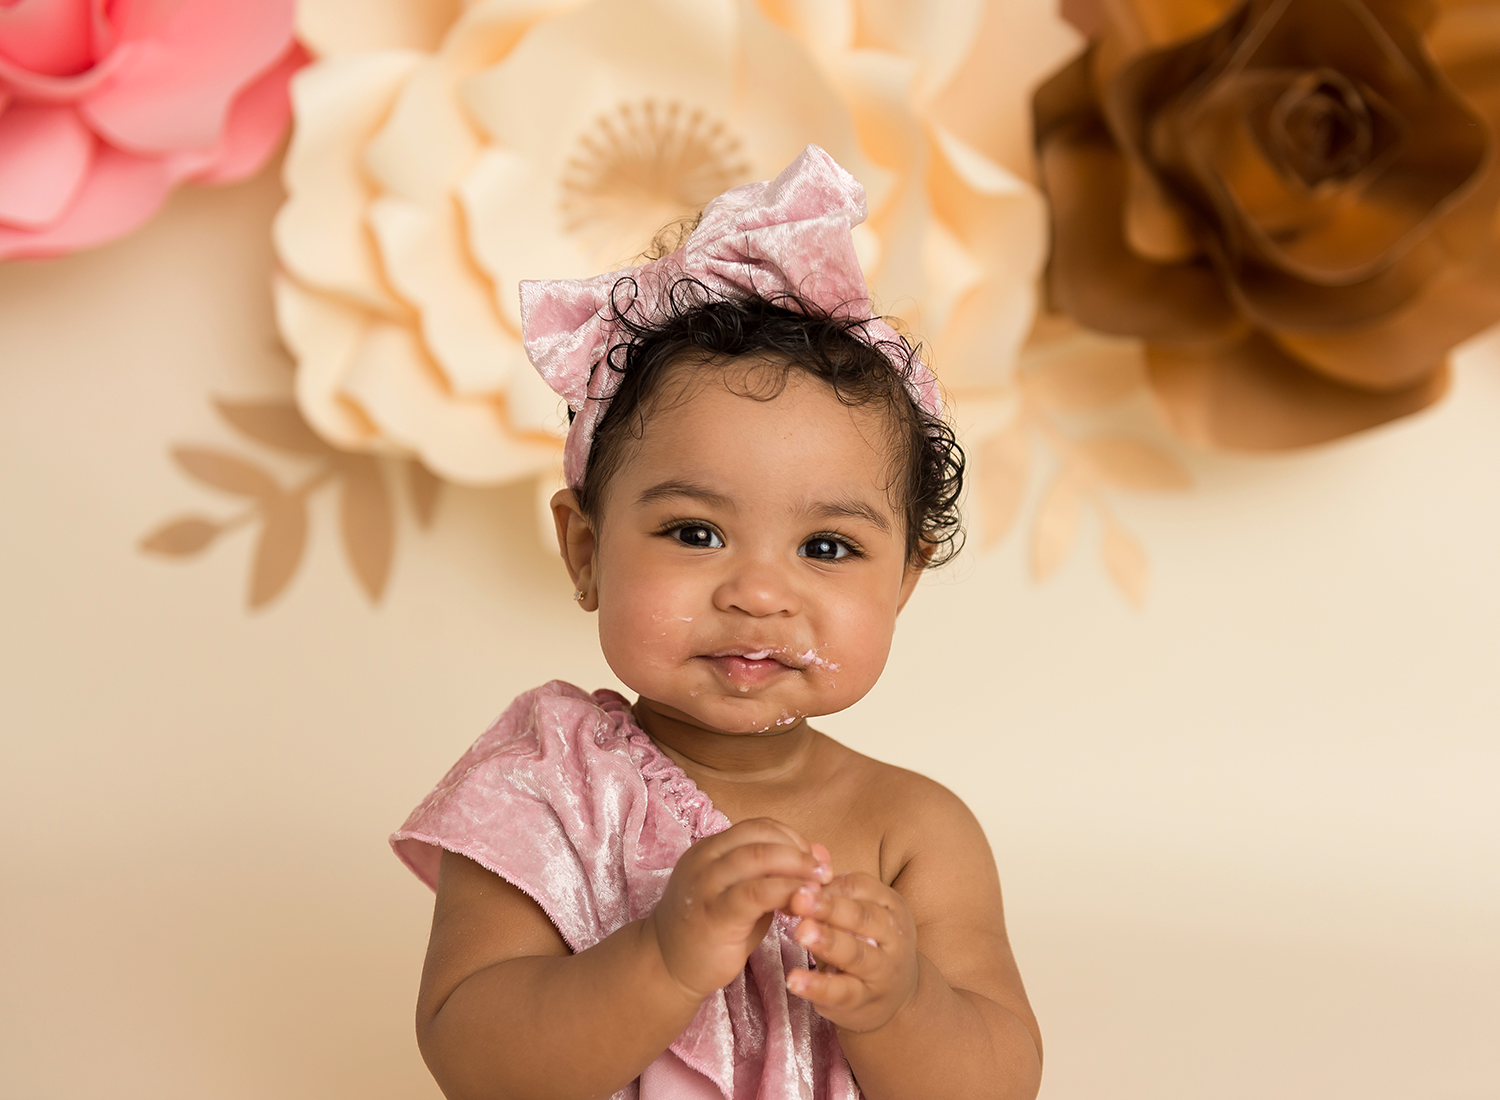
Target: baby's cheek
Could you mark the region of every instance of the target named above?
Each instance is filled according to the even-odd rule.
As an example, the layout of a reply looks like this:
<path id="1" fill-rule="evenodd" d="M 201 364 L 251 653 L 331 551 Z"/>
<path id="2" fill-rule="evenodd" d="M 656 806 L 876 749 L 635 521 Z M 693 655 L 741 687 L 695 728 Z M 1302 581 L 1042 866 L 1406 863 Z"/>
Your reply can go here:
<path id="1" fill-rule="evenodd" d="M 690 647 L 689 641 L 697 616 L 692 608 L 679 599 L 670 586 L 630 585 L 626 584 L 612 594 L 602 594 L 599 612 L 599 632 L 601 648 L 608 663 L 620 678 L 634 690 L 649 694 L 654 687 L 645 681 L 678 669 Z"/>

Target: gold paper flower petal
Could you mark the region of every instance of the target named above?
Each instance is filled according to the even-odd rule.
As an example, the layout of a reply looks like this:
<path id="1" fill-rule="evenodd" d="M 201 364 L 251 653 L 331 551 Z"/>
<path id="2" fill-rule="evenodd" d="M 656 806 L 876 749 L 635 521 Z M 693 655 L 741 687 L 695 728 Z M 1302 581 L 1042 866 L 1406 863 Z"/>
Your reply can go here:
<path id="1" fill-rule="evenodd" d="M 1143 337 L 1151 344 L 1151 380 L 1175 427 L 1201 443 L 1260 449 L 1319 442 L 1421 409 L 1444 392 L 1446 357 L 1453 347 L 1500 317 L 1500 17 L 1494 0 L 1451 0 L 1433 7 L 1405 0 L 1129 0 L 1121 6 L 1083 0 L 1068 11 L 1092 39 L 1089 50 L 1045 85 L 1036 96 L 1038 155 L 1054 212 L 1054 251 L 1048 282 L 1053 302 L 1093 329 Z M 1220 338 L 1206 341 L 1176 335 L 1204 318 L 1204 302 L 1158 292 L 1166 277 L 1192 267 L 1215 282 L 1228 309 Z"/>
<path id="2" fill-rule="evenodd" d="M 1403 310 L 1357 331 L 1311 335 L 1283 331 L 1272 334 L 1277 342 L 1290 353 L 1331 378 L 1356 387 L 1375 390 L 1391 390 L 1411 387 L 1442 363 L 1451 349 L 1500 319 L 1500 247 L 1493 247 L 1486 263 L 1449 269 L 1427 286 L 1420 297 Z"/>
<path id="3" fill-rule="evenodd" d="M 1134 254 L 1124 235 L 1125 162 L 1104 124 L 1089 83 L 1089 54 L 1084 54 L 1038 90 L 1035 101 L 1040 173 L 1052 207 L 1053 236 L 1047 286 L 1053 305 L 1100 332 L 1190 343 L 1227 336 L 1241 325 L 1212 266 L 1204 261 L 1173 264 L 1152 263 Z"/>
<path id="4" fill-rule="evenodd" d="M 1260 333 L 1215 348 L 1185 349 L 1153 344 L 1147 347 L 1148 378 L 1155 396 L 1174 430 L 1188 441 L 1206 446 L 1245 450 L 1272 450 L 1300 447 L 1327 441 L 1415 413 L 1438 400 L 1448 388 L 1448 371 L 1442 366 L 1410 388 L 1383 393 L 1356 390 L 1342 386 L 1310 371 Z"/>

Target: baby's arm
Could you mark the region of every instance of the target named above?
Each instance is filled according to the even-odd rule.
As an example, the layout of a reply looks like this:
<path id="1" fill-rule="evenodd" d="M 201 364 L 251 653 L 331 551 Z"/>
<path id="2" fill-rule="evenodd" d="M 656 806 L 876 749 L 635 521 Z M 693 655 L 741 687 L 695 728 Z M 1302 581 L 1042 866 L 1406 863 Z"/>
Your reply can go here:
<path id="1" fill-rule="evenodd" d="M 803 919 L 796 933 L 824 969 L 789 975 L 789 985 L 838 1026 L 841 1044 L 867 1100 L 965 1097 L 988 1100 L 1034 1100 L 1040 1084 L 1041 1039 L 1006 937 L 998 875 L 982 829 L 962 802 L 941 787 L 922 781 L 910 817 L 909 855 L 890 887 L 869 874 L 845 874 L 820 891 L 800 889 L 789 905 Z"/>
<path id="2" fill-rule="evenodd" d="M 539 906 L 516 887 L 462 856 L 443 853 L 431 938 L 417 1005 L 417 1039 L 425 1060 L 448 1100 L 502 1100 L 508 1098 L 575 1100 L 612 1094 L 640 1074 L 688 1025 L 703 999 L 738 975 L 778 909 L 805 883 L 828 881 L 827 855 L 781 824 L 754 819 L 694 845 L 679 861 L 660 904 L 650 917 L 627 924 L 589 949 L 573 955 Z"/>

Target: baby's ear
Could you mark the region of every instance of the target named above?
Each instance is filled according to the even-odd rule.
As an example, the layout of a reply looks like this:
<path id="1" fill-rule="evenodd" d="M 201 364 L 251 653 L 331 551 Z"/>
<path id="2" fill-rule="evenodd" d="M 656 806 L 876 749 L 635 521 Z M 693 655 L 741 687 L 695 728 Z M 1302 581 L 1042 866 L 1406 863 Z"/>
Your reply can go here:
<path id="1" fill-rule="evenodd" d="M 919 543 L 916 555 L 908 562 L 902 579 L 897 608 L 898 613 L 903 609 L 937 549 L 937 544 L 922 539 Z"/>
<path id="2" fill-rule="evenodd" d="M 596 580 L 596 540 L 589 521 L 583 513 L 574 491 L 568 487 L 555 493 L 550 502 L 561 556 L 575 586 L 575 598 L 585 611 L 595 611 L 598 606 Z"/>

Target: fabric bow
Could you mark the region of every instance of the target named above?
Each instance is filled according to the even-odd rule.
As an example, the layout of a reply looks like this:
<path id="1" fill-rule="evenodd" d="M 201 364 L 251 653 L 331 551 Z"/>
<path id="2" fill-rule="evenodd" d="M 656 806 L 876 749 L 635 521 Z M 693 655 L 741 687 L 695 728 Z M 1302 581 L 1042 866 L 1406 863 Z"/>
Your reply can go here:
<path id="1" fill-rule="evenodd" d="M 894 349 L 906 347 L 890 324 L 870 315 L 868 289 L 855 252 L 851 230 L 868 215 L 864 188 L 823 149 L 810 144 L 776 179 L 734 187 L 711 201 L 683 247 L 660 260 L 582 280 L 533 280 L 520 282 L 523 342 L 529 358 L 549 386 L 566 400 L 574 415 L 564 449 L 564 476 L 575 490 L 582 482 L 593 436 L 623 378 L 618 371 L 596 368 L 619 338 L 615 296 L 622 280 L 630 284 L 628 309 L 633 319 L 648 323 L 665 315 L 672 286 L 684 277 L 697 280 L 711 294 L 728 299 L 755 296 L 772 299 L 788 294 L 831 316 L 862 322 L 853 331 L 893 360 L 917 406 L 936 416 L 942 411 L 936 379 L 917 357 L 894 359 Z"/>

